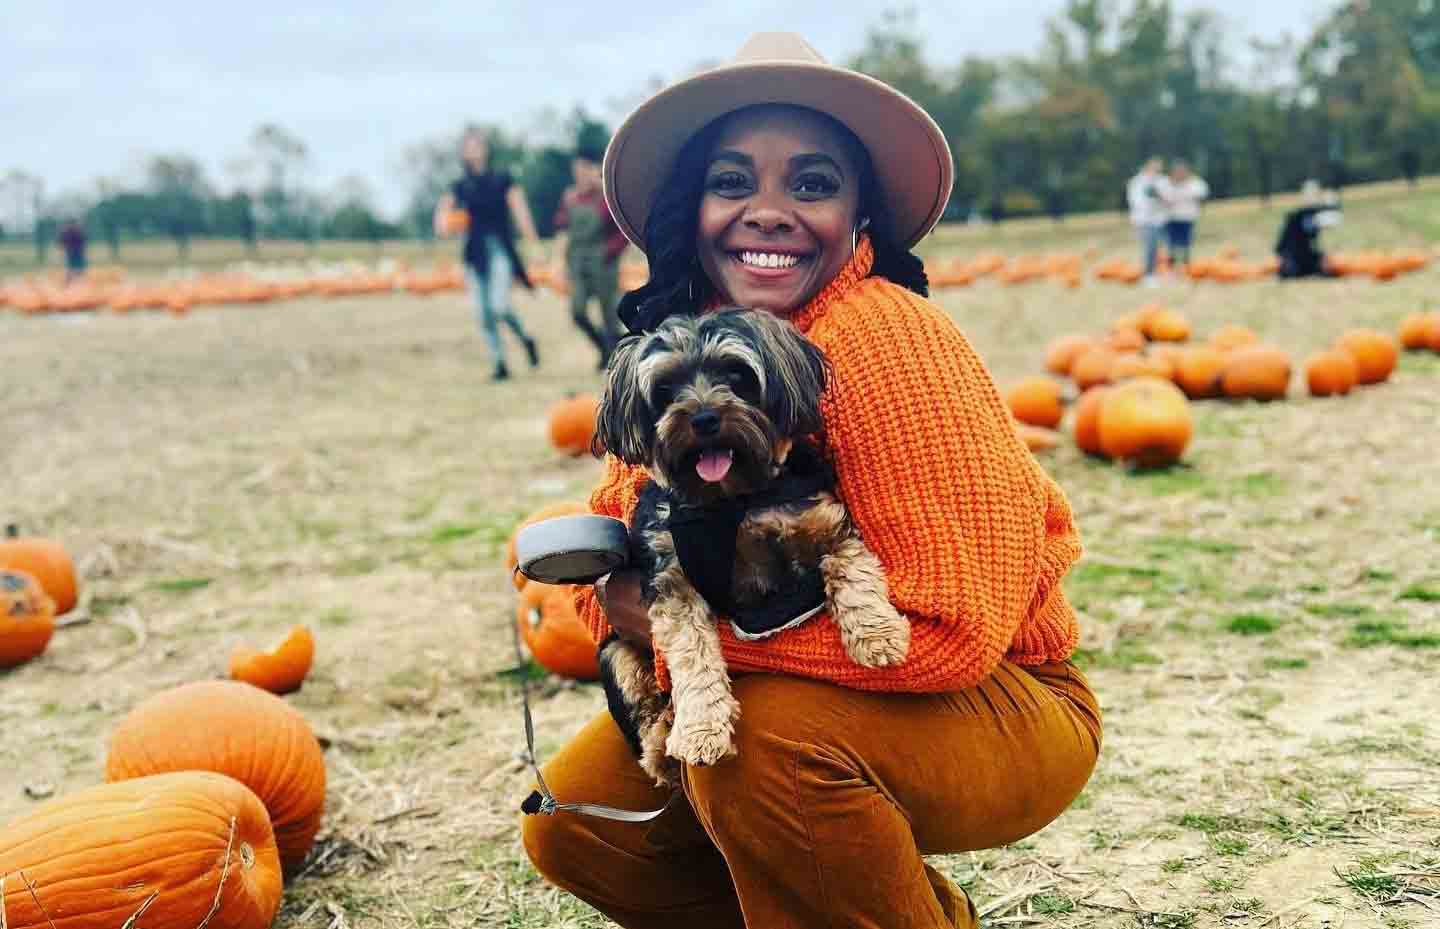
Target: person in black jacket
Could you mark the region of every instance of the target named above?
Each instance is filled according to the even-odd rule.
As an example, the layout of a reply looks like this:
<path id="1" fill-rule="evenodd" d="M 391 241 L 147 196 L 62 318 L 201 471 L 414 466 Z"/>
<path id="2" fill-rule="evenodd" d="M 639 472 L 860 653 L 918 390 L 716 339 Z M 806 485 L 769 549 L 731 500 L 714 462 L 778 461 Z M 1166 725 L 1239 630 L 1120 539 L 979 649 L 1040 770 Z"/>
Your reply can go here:
<path id="1" fill-rule="evenodd" d="M 1318 238 L 1322 229 L 1340 223 L 1341 212 L 1333 193 L 1323 193 L 1314 180 L 1305 183 L 1302 188 L 1302 206 L 1286 213 L 1275 248 L 1279 263 L 1278 275 L 1283 279 L 1317 276 L 1333 276 L 1333 272 L 1327 268 L 1324 254 L 1318 247 Z"/>
<path id="2" fill-rule="evenodd" d="M 467 129 L 461 142 L 464 174 L 440 200 L 434 214 L 436 233 L 443 236 L 451 232 L 449 217 L 453 210 L 462 209 L 469 215 L 463 252 L 468 286 L 475 301 L 477 319 L 485 336 L 494 365 L 493 381 L 503 381 L 510 376 L 499 324 L 504 323 L 524 346 L 532 369 L 539 364 L 538 347 L 515 313 L 510 297 L 511 283 L 517 280 L 528 289 L 533 289 L 516 247 L 512 222 L 531 245 L 540 243 L 524 194 L 508 172 L 489 169 L 489 142 L 482 129 Z"/>

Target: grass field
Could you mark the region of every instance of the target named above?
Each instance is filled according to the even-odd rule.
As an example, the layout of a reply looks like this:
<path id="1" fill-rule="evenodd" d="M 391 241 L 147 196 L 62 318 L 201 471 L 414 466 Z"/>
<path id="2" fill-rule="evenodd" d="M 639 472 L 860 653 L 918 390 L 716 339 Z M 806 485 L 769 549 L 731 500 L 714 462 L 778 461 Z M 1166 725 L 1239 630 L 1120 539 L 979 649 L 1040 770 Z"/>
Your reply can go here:
<path id="1" fill-rule="evenodd" d="M 63 539 L 85 564 L 91 623 L 61 630 L 44 658 L 0 677 L 0 823 L 35 805 L 29 794 L 73 790 L 99 781 L 109 729 L 138 699 L 166 686 L 219 675 L 234 642 L 266 642 L 297 621 L 311 624 L 320 642 L 317 668 L 294 702 L 323 736 L 330 779 L 326 825 L 310 869 L 288 888 L 277 927 L 602 927 L 604 919 L 537 880 L 517 843 L 516 810 L 528 787 L 511 665 L 512 594 L 499 558 L 517 518 L 548 500 L 582 497 L 598 476 L 598 462 L 557 458 L 544 442 L 543 410 L 568 391 L 598 387 L 593 358 L 555 297 L 517 298 L 542 339 L 542 368 L 493 387 L 465 298 L 376 297 L 202 310 L 181 321 L 158 315 L 0 318 L 1 474 L 7 520 Z M 1197 434 L 1185 467 L 1139 477 L 1061 447 L 1044 460 L 1073 501 L 1088 554 L 1065 582 L 1084 626 L 1081 660 L 1105 708 L 1106 746 L 1095 778 L 1071 810 L 1043 832 L 1005 849 L 937 859 L 999 927 L 1440 926 L 1440 355 L 1406 356 L 1392 382 L 1336 400 L 1197 405 Z M 1300 358 L 1352 325 L 1392 328 L 1408 312 L 1440 305 L 1440 269 L 1381 285 L 1367 280 L 1064 290 L 1048 282 L 1004 289 L 992 281 L 938 296 L 1003 382 L 1038 370 L 1042 344 L 1056 333 L 1091 330 L 1155 297 L 1186 312 L 1202 332 L 1240 321 Z M 1327 248 L 1433 246 L 1440 241 L 1440 185 L 1355 197 Z M 925 244 L 926 254 L 1132 248 L 1121 217 L 945 230 Z M 543 758 L 604 705 L 599 688 L 546 680 L 535 712 Z M 1200 251 L 1233 242 L 1251 259 L 1269 253 L 1280 211 L 1217 207 L 1201 226 Z"/>

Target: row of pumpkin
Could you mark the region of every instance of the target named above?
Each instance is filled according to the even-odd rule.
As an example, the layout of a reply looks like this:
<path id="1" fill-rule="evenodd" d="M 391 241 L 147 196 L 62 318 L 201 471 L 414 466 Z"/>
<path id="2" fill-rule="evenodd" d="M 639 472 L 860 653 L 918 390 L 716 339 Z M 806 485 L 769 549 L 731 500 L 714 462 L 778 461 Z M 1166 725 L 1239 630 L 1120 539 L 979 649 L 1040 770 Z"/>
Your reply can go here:
<path id="1" fill-rule="evenodd" d="M 1056 338 L 1046 349 L 1044 364 L 1049 374 L 1070 379 L 1079 395 L 1075 407 L 1074 437 L 1081 451 L 1146 467 L 1171 465 L 1182 456 L 1193 432 L 1188 401 L 1221 398 L 1272 401 L 1287 397 L 1294 367 L 1285 350 L 1261 343 L 1258 336 L 1246 327 L 1229 324 L 1218 329 L 1205 344 L 1178 345 L 1189 338 L 1190 326 L 1182 314 L 1155 304 L 1118 320 L 1109 332 L 1097 337 L 1073 335 Z M 1416 313 L 1399 324 L 1399 339 L 1374 329 L 1352 329 L 1343 333 L 1330 348 L 1314 353 L 1302 365 L 1309 394 L 1318 397 L 1344 395 L 1358 385 L 1380 384 L 1390 377 L 1398 361 L 1399 349 L 1440 351 L 1440 313 Z M 1012 385 L 1005 395 L 1022 437 L 1033 450 L 1045 450 L 1058 444 L 1057 429 L 1065 415 L 1067 387 L 1053 376 L 1030 376 Z"/>

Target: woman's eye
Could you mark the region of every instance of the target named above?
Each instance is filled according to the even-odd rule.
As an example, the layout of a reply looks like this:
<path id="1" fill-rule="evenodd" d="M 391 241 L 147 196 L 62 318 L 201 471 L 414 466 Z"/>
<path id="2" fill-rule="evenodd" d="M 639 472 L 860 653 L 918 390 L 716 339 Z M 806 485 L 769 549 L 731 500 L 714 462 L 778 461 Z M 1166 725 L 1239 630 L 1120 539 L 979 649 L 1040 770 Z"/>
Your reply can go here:
<path id="1" fill-rule="evenodd" d="M 749 186 L 749 179 L 741 172 L 728 171 L 713 175 L 709 178 L 706 185 L 707 189 L 713 192 L 723 194 L 734 194 L 741 193 L 747 190 Z"/>
<path id="2" fill-rule="evenodd" d="M 802 175 L 796 179 L 794 186 L 797 193 L 814 197 L 831 195 L 837 192 L 840 184 L 833 178 L 824 174 L 810 173 Z"/>

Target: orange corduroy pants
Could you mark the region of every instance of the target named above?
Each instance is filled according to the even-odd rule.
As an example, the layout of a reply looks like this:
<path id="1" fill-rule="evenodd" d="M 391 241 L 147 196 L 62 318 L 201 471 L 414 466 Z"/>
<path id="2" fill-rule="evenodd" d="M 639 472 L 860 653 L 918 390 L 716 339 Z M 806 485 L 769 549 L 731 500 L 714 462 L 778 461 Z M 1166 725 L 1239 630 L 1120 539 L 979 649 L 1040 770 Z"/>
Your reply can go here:
<path id="1" fill-rule="evenodd" d="M 666 808 L 650 823 L 630 824 L 564 813 L 523 818 L 523 844 L 543 877 L 593 906 L 626 929 L 933 929 L 975 926 L 975 911 L 964 893 L 924 861 L 922 855 L 985 849 L 1016 841 L 1052 822 L 1075 799 L 1094 769 L 1102 736 L 1098 706 L 1083 675 L 1067 661 L 1025 669 L 1004 661 L 989 678 L 969 690 L 935 694 L 892 694 L 856 691 L 812 680 L 767 674 L 736 676 L 733 689 L 742 706 L 735 742 L 739 754 L 711 767 L 685 769 L 682 794 L 660 790 L 644 774 L 608 714 L 593 719 L 544 769 L 545 780 L 560 800 L 593 802 L 637 810 Z"/>

